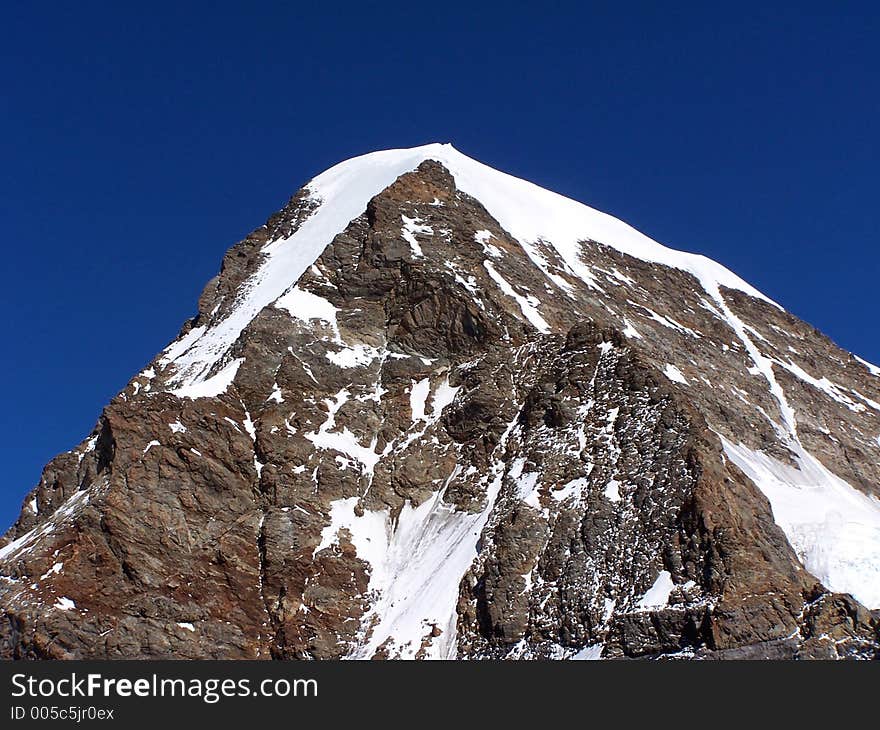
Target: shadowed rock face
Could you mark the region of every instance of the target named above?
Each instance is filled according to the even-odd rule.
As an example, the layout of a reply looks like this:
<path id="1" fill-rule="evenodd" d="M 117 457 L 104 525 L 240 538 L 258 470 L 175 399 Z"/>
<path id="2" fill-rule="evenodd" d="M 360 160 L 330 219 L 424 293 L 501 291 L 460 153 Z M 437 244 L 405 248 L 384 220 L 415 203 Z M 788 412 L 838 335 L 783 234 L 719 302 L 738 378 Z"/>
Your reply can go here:
<path id="1" fill-rule="evenodd" d="M 813 329 L 763 300 L 726 288 L 718 293 L 730 315 L 687 272 L 635 259 L 600 243 L 584 240 L 581 255 L 595 276 L 590 282 L 573 274 L 550 245 L 537 244 L 546 275 L 478 201 L 460 191 L 442 164 L 429 159 L 376 195 L 297 280 L 293 292 L 257 312 L 209 374 L 239 363 L 227 388 L 202 398 L 182 395 L 175 361 L 162 353 L 107 406 L 89 439 L 49 463 L 0 553 L 0 656 L 20 658 L 556 658 L 601 653 L 605 657 L 806 658 L 876 657 L 879 617 L 846 594 L 833 593 L 802 566 L 760 489 L 724 454 L 720 437 L 794 465 L 796 457 L 776 425 L 785 421 L 784 407 L 755 368 L 751 346 L 767 361 L 797 416 L 800 440 L 825 467 L 865 494 L 880 496 L 880 379 Z M 229 251 L 177 341 L 223 320 L 236 307 L 266 258 L 265 245 L 294 234 L 321 204 L 304 188 L 264 226 Z M 731 328 L 731 315 L 744 326 L 748 343 Z"/>

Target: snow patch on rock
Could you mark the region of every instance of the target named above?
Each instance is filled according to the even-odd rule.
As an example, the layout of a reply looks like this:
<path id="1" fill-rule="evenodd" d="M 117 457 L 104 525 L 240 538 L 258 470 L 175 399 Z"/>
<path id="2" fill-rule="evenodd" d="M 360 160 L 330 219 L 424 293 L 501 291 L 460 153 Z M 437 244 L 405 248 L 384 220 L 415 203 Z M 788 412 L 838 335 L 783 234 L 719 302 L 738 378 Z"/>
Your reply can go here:
<path id="1" fill-rule="evenodd" d="M 862 493 L 835 475 L 810 454 L 802 450 L 795 454 L 799 467 L 787 465 L 762 452 L 753 450 L 741 444 L 736 445 L 721 437 L 725 453 L 759 488 L 770 502 L 774 518 L 805 567 L 833 591 L 851 593 L 859 602 L 872 609 L 880 608 L 880 501 Z"/>
<path id="2" fill-rule="evenodd" d="M 406 215 L 402 215 L 403 226 L 401 230 L 401 234 L 404 239 L 410 246 L 412 254 L 416 258 L 420 258 L 424 256 L 423 250 L 416 238 L 416 234 L 425 235 L 434 235 L 433 227 L 420 224 L 420 219 L 416 218 L 410 218 Z"/>
<path id="3" fill-rule="evenodd" d="M 689 383 L 685 377 L 677 367 L 671 364 L 667 363 L 664 368 L 664 375 L 670 380 L 677 383 L 685 385 L 689 385 Z"/>
<path id="4" fill-rule="evenodd" d="M 227 391 L 234 379 L 240 366 L 244 362 L 244 358 L 238 358 L 232 361 L 212 377 L 187 384 L 170 392 L 180 398 L 188 398 L 193 399 L 209 397 L 215 397 Z"/>
<path id="5" fill-rule="evenodd" d="M 53 607 L 58 610 L 65 611 L 77 608 L 75 602 L 71 599 L 67 597 L 60 597 L 56 602 Z"/>
<path id="6" fill-rule="evenodd" d="M 522 313 L 531 324 L 542 333 L 549 333 L 550 327 L 541 315 L 537 306 L 541 302 L 532 296 L 524 296 L 515 291 L 511 285 L 498 273 L 493 264 L 489 260 L 484 260 L 484 267 L 495 282 L 504 294 L 514 299 L 519 306 Z"/>
<path id="7" fill-rule="evenodd" d="M 306 323 L 316 320 L 325 322 L 331 329 L 334 335 L 334 341 L 341 341 L 337 320 L 337 309 L 332 303 L 322 297 L 294 286 L 274 302 L 274 307 L 286 310 L 292 317 Z"/>
<path id="8" fill-rule="evenodd" d="M 639 600 L 636 607 L 640 611 L 654 610 L 668 606 L 669 598 L 675 586 L 669 571 L 661 570 L 652 585 Z"/>
<path id="9" fill-rule="evenodd" d="M 627 337 L 631 339 L 643 339 L 642 335 L 635 329 L 628 319 L 624 319 L 624 329 L 622 330 L 622 334 Z"/>

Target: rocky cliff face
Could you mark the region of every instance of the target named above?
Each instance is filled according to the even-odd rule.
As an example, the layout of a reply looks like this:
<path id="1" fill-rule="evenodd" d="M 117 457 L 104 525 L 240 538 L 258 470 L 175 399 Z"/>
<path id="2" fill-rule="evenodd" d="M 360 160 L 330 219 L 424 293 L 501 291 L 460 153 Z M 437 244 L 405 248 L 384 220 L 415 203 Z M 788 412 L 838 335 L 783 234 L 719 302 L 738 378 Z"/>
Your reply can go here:
<path id="1" fill-rule="evenodd" d="M 475 163 L 448 146 L 433 145 L 351 159 L 316 178 L 265 225 L 231 250 L 178 337 L 107 406 L 89 439 L 49 463 L 0 550 L 0 656 L 26 658 L 517 658 L 682 657 L 875 658 L 880 647 L 880 371 L 848 354 L 712 261 L 666 249 L 610 217 Z"/>

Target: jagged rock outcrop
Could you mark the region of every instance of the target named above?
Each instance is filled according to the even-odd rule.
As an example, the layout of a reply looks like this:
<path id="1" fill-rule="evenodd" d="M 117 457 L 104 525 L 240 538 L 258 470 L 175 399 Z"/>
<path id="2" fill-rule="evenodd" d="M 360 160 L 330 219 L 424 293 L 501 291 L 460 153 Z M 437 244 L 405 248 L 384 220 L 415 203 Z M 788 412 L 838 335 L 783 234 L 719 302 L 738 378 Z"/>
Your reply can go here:
<path id="1" fill-rule="evenodd" d="M 880 371 L 854 358 L 712 261 L 663 248 L 612 218 L 484 167 L 443 145 L 369 155 L 332 168 L 300 191 L 264 226 L 229 251 L 179 336 L 106 407 L 88 440 L 50 462 L 0 551 L 0 656 L 21 658 L 565 658 L 570 657 L 875 658 L 880 646 Z"/>

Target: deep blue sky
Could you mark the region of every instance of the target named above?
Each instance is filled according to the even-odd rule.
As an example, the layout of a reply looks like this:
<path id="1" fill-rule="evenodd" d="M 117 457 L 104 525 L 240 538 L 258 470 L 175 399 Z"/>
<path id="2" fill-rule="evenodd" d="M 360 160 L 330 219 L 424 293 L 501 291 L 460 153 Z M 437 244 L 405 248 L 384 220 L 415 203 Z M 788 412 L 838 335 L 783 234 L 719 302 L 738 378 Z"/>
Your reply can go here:
<path id="1" fill-rule="evenodd" d="M 875 3 L 805 5 L 617 2 L 591 4 L 483 3 L 5 3 L 0 31 L 0 190 L 4 275 L 0 304 L 5 318 L 0 377 L 4 476 L 0 492 L 0 530 L 11 522 L 46 461 L 86 437 L 105 403 L 175 335 L 227 248 L 272 213 L 307 179 L 341 159 L 377 149 L 449 140 L 472 157 L 615 214 L 669 245 L 704 253 L 720 261 L 852 351 L 880 364 L 877 316 L 880 228 L 877 212 L 880 11 Z"/>

